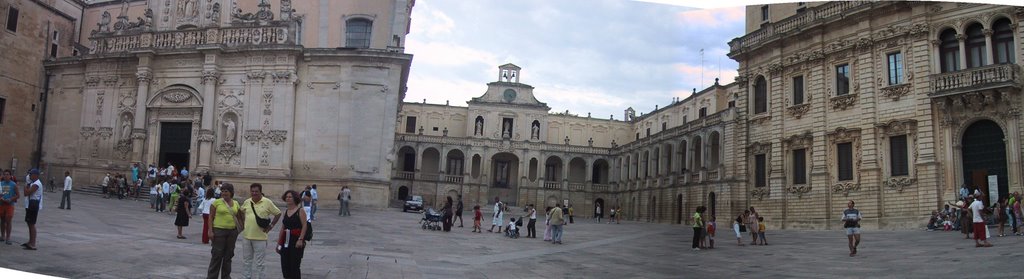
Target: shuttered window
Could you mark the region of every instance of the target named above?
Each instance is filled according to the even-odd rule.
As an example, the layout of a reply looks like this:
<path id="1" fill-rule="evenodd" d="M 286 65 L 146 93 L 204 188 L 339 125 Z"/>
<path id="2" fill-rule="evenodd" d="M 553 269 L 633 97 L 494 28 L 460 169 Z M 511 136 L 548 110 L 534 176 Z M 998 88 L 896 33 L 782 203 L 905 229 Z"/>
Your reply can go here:
<path id="1" fill-rule="evenodd" d="M 909 175 L 908 155 L 907 136 L 905 135 L 891 137 L 889 138 L 890 152 L 890 167 L 891 175 L 894 176 Z"/>
<path id="2" fill-rule="evenodd" d="M 838 180 L 841 181 L 853 180 L 853 166 L 852 143 L 841 143 L 837 145 L 837 152 Z"/>
<path id="3" fill-rule="evenodd" d="M 755 187 L 767 187 L 766 174 L 766 155 L 762 154 L 758 154 L 760 155 L 755 155 Z"/>
<path id="4" fill-rule="evenodd" d="M 792 170 L 793 180 L 793 184 L 807 184 L 806 175 L 806 149 L 797 149 L 792 151 L 792 161 L 793 166 Z"/>

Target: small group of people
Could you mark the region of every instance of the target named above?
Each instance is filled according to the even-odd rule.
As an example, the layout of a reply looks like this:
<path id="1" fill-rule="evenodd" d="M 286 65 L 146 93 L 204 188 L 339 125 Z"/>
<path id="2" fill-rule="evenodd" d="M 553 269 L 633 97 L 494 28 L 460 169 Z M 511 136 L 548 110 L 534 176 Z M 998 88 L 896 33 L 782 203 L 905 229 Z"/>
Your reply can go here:
<path id="1" fill-rule="evenodd" d="M 965 183 L 959 191 L 959 200 L 954 203 L 947 203 L 941 211 L 933 211 L 927 226 L 928 230 L 937 230 L 941 227 L 943 231 L 957 230 L 968 239 L 974 239 L 976 247 L 993 247 L 987 240 L 992 234 L 988 228 L 988 224 L 991 223 L 997 226 L 997 237 L 1007 236 L 1005 226 L 1009 224 L 1011 233 L 1015 235 L 1024 235 L 1024 221 L 1021 206 L 1021 194 L 1017 192 L 998 198 L 990 205 L 986 204 L 987 197 L 981 190 L 975 189 L 972 194 Z"/>
<path id="2" fill-rule="evenodd" d="M 749 232 L 752 239 L 750 245 L 767 245 L 767 241 L 765 235 L 766 229 L 764 219 L 756 210 L 753 206 L 734 218 L 732 226 L 738 246 L 743 246 L 742 237 L 742 232 Z M 714 239 L 717 229 L 716 216 L 707 214 L 707 206 L 696 206 L 695 212 L 691 219 L 694 233 L 691 248 L 696 251 L 704 249 L 714 249 Z"/>
<path id="3" fill-rule="evenodd" d="M 11 170 L 4 170 L 0 179 L 0 241 L 7 245 L 13 245 L 11 240 L 13 225 L 13 216 L 18 201 L 24 198 L 25 220 L 28 228 L 29 240 L 21 245 L 24 250 L 37 250 L 36 241 L 37 232 L 36 227 L 39 212 L 42 208 L 43 188 L 43 183 L 39 180 L 40 171 L 37 169 L 30 169 L 25 178 L 25 183 L 19 192 L 18 181 Z M 68 200 L 68 208 L 70 208 L 70 198 L 67 193 L 71 189 L 65 190 L 65 196 Z M 70 174 L 66 173 L 69 178 Z"/>
<path id="4" fill-rule="evenodd" d="M 623 211 L 620 205 L 617 207 L 612 207 L 609 211 L 609 218 L 606 224 L 610 224 L 613 222 L 620 224 L 621 219 Z M 604 216 L 604 213 L 602 209 L 602 204 L 598 203 L 595 206 L 594 218 L 597 223 L 601 223 Z"/>
<path id="5" fill-rule="evenodd" d="M 243 265 L 243 278 L 263 278 L 265 269 L 264 264 L 265 252 L 271 232 L 280 220 L 283 225 L 278 234 L 275 243 L 275 250 L 280 256 L 283 278 L 301 278 L 301 261 L 312 230 L 310 220 L 304 207 L 302 194 L 293 190 L 286 191 L 280 198 L 287 206 L 283 213 L 271 200 L 264 197 L 262 184 L 254 183 L 250 185 L 251 198 L 241 202 L 235 201 L 235 187 L 228 182 L 221 186 L 221 196 L 208 204 L 209 216 L 208 223 L 213 224 L 204 229 L 204 233 L 212 236 L 211 247 L 211 258 L 207 273 L 207 278 L 230 278 L 237 236 L 242 235 Z"/>

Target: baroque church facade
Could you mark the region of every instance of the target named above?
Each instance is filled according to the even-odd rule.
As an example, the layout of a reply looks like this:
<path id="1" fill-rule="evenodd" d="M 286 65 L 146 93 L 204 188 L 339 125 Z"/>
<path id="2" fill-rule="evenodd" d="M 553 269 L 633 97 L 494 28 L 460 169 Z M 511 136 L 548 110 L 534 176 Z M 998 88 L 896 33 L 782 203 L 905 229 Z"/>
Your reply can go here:
<path id="1" fill-rule="evenodd" d="M 387 203 L 395 116 L 404 94 L 412 56 L 403 51 L 414 0 L 364 1 L 302 1 L 280 0 L 240 1 L 218 0 L 131 0 L 123 1 L 93 1 L 83 9 L 81 45 L 88 51 L 80 56 L 58 58 L 44 63 L 51 77 L 42 156 L 52 174 L 71 170 L 80 181 L 96 181 L 111 169 L 127 169 L 131 163 L 174 165 L 205 173 L 240 186 L 259 181 L 269 194 L 317 183 L 322 196 L 333 197 L 343 185 L 356 189 L 354 204 L 376 206 Z M 241 195 L 248 196 L 248 187 L 238 187 Z"/>

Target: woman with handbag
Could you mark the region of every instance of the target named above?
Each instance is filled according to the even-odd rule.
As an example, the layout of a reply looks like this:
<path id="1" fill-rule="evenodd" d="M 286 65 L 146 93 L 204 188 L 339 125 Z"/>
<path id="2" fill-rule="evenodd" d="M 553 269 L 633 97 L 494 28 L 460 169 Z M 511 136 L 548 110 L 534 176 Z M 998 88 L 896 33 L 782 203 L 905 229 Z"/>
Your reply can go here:
<path id="1" fill-rule="evenodd" d="M 221 188 L 221 198 L 211 203 L 209 221 L 212 225 L 207 233 L 212 236 L 212 255 L 207 278 L 230 278 L 232 263 L 232 259 L 234 255 L 235 244 L 239 233 L 244 226 L 240 209 L 240 204 L 233 199 L 234 190 L 233 185 L 226 183 Z"/>
<path id="2" fill-rule="evenodd" d="M 305 246 L 307 230 L 312 229 L 307 226 L 305 210 L 300 207 L 301 199 L 298 193 L 292 190 L 288 190 L 283 194 L 282 198 L 286 204 L 287 208 L 282 221 L 283 224 L 277 244 L 276 250 L 281 256 L 282 278 L 296 279 L 301 278 L 300 268 Z"/>
<path id="3" fill-rule="evenodd" d="M 743 218 L 744 214 L 739 214 L 734 221 L 733 227 L 736 237 L 738 246 L 743 246 L 741 233 L 745 231 L 745 227 L 743 224 Z"/>

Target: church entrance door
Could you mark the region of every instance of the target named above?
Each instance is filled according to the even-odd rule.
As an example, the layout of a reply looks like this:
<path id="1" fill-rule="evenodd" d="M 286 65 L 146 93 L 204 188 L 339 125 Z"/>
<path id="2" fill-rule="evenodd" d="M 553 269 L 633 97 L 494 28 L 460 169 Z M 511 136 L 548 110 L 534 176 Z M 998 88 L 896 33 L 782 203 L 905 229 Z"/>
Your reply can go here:
<path id="1" fill-rule="evenodd" d="M 981 120 L 970 125 L 964 132 L 962 139 L 963 176 L 966 184 L 971 191 L 978 189 L 987 196 L 985 201 L 987 205 L 996 201 L 1000 197 L 1006 197 L 1008 193 L 1008 174 L 1006 148 L 1003 131 L 995 122 L 987 120 Z M 990 197 L 989 176 L 996 176 L 996 182 L 998 197 Z"/>
<path id="2" fill-rule="evenodd" d="M 169 162 L 179 169 L 190 164 L 190 153 L 192 126 L 192 122 L 160 122 L 160 128 L 159 159 L 158 163 L 163 166 Z"/>

